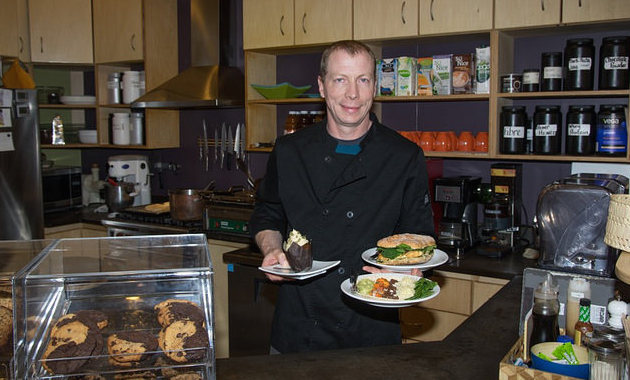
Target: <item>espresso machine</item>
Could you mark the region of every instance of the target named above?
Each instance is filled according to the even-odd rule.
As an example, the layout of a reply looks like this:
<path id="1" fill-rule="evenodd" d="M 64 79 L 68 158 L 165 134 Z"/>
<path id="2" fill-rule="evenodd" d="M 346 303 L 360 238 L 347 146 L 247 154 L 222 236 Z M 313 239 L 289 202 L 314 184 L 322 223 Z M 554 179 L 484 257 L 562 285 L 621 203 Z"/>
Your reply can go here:
<path id="1" fill-rule="evenodd" d="M 521 223 L 522 193 L 522 164 L 504 163 L 496 163 L 491 165 L 491 184 L 490 182 L 491 196 L 484 205 L 484 211 L 483 224 L 481 232 L 481 237 L 484 242 L 493 245 L 507 247 L 513 247 L 518 239 L 519 227 Z"/>
<path id="2" fill-rule="evenodd" d="M 442 248 L 466 249 L 475 245 L 477 241 L 477 200 L 476 193 L 481 183 L 481 178 L 477 177 L 463 176 L 449 177 L 436 178 L 434 181 L 434 201 L 442 207 L 442 216 L 439 225 L 438 232 L 437 245 Z"/>
<path id="3" fill-rule="evenodd" d="M 151 196 L 149 162 L 147 157 L 142 155 L 117 155 L 108 157 L 108 175 L 118 183 L 130 183 L 134 185 L 133 198 L 133 206 L 147 205 L 151 203 Z"/>

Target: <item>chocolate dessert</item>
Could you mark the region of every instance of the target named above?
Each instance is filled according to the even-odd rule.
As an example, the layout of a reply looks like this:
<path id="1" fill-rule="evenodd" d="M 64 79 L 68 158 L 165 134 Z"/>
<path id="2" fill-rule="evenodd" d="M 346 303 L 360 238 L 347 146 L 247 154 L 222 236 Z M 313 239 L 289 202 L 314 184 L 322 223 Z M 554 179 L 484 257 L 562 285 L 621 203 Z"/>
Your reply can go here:
<path id="1" fill-rule="evenodd" d="M 296 272 L 308 270 L 312 267 L 312 262 L 313 262 L 311 245 L 308 239 L 295 229 L 290 232 L 290 233 L 284 244 L 284 248 L 285 254 L 291 268 Z"/>

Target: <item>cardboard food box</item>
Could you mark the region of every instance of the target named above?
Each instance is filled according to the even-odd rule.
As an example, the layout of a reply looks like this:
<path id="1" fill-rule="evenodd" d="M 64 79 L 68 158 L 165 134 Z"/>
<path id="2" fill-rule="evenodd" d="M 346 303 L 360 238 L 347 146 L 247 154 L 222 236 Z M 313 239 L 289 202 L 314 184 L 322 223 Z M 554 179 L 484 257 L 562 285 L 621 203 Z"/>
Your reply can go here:
<path id="1" fill-rule="evenodd" d="M 387 59 L 382 59 L 378 61 L 378 66 L 377 70 L 378 76 L 378 96 L 394 96 L 396 92 L 397 66 L 397 62 L 396 58 L 389 58 Z"/>
<path id="2" fill-rule="evenodd" d="M 474 54 L 455 54 L 452 58 L 452 76 L 453 94 L 468 94 L 472 93 L 472 88 L 474 73 Z"/>
<path id="3" fill-rule="evenodd" d="M 431 74 L 433 63 L 433 57 L 423 57 L 417 59 L 417 95 L 432 95 L 432 89 Z"/>
<path id="4" fill-rule="evenodd" d="M 415 96 L 417 92 L 416 79 L 417 72 L 416 63 L 416 59 L 411 57 L 398 57 L 396 65 L 397 76 L 396 77 L 396 96 Z"/>
<path id="5" fill-rule="evenodd" d="M 431 81 L 433 86 L 432 91 L 434 95 L 448 95 L 452 94 L 452 79 L 451 81 L 452 68 L 451 64 L 452 54 L 440 55 L 433 56 L 433 60 Z"/>

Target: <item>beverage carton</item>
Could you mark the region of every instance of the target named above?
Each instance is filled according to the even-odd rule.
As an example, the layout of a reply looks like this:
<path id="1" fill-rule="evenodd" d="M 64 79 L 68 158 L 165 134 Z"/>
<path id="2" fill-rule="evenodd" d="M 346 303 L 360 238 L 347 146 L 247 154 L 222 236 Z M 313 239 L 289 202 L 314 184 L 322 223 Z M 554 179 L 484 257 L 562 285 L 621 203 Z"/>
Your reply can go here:
<path id="1" fill-rule="evenodd" d="M 474 54 L 456 54 L 452 56 L 452 78 L 453 94 L 468 94 L 472 93 L 472 86 L 474 74 Z"/>
<path id="2" fill-rule="evenodd" d="M 433 56 L 433 61 L 431 81 L 433 86 L 432 90 L 434 95 L 448 95 L 452 94 L 452 83 L 451 79 L 452 69 L 451 65 L 452 53 L 447 55 L 439 55 Z"/>
<path id="3" fill-rule="evenodd" d="M 413 96 L 417 94 L 416 75 L 416 59 L 411 57 L 400 57 L 396 59 L 397 63 L 397 71 L 396 96 Z"/>
<path id="4" fill-rule="evenodd" d="M 488 94 L 490 91 L 490 47 L 480 47 L 476 48 L 475 61 L 475 94 Z"/>
<path id="5" fill-rule="evenodd" d="M 432 89 L 431 74 L 433 62 L 433 58 L 430 57 L 417 58 L 417 95 L 432 95 Z"/>
<path id="6" fill-rule="evenodd" d="M 378 78 L 378 95 L 383 96 L 394 96 L 396 91 L 397 67 L 397 60 L 394 58 L 389 58 L 387 59 L 382 59 L 378 61 L 378 66 L 377 70 Z"/>

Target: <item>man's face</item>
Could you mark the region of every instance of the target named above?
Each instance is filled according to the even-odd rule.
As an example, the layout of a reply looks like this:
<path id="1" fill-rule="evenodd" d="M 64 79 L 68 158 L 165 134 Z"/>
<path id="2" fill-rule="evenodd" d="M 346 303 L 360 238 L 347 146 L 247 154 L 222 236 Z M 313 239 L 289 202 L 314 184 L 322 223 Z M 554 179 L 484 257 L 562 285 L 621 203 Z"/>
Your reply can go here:
<path id="1" fill-rule="evenodd" d="M 336 50 L 330 56 L 328 62 L 328 70 L 325 78 L 318 77 L 320 95 L 326 99 L 328 114 L 329 128 L 345 128 L 369 127 L 369 113 L 375 94 L 376 88 L 373 62 L 368 53 L 359 53 L 353 56 L 342 50 Z"/>

